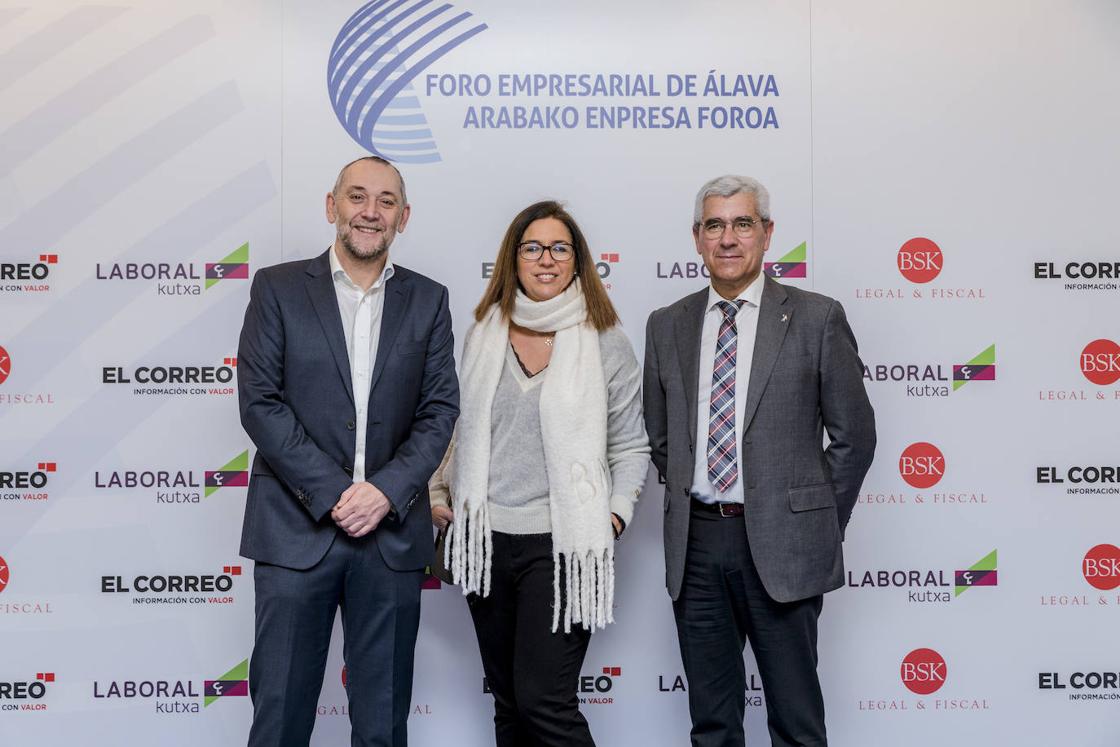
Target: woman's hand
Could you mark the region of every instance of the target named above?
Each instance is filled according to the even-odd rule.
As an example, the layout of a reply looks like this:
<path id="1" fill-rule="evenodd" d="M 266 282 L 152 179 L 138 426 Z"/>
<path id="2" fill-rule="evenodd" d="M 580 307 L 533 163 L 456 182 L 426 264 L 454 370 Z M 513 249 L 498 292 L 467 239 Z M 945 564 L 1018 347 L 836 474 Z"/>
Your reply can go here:
<path id="1" fill-rule="evenodd" d="M 443 532 L 454 519 L 454 513 L 449 507 L 443 506 L 434 506 L 431 511 L 433 523 L 439 531 Z"/>
<path id="2" fill-rule="evenodd" d="M 611 517 L 615 540 L 619 538 L 624 530 L 624 526 L 617 514 L 612 512 Z"/>

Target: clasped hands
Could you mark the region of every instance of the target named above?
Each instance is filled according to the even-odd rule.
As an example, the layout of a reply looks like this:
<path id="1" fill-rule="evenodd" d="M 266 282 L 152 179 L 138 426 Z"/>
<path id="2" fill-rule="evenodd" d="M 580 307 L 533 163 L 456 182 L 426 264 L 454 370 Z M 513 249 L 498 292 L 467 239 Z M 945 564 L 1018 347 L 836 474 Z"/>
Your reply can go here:
<path id="1" fill-rule="evenodd" d="M 339 500 L 331 511 L 331 517 L 339 527 L 351 537 L 359 538 L 374 530 L 392 509 L 392 504 L 384 493 L 368 481 L 354 483 L 342 493 Z"/>

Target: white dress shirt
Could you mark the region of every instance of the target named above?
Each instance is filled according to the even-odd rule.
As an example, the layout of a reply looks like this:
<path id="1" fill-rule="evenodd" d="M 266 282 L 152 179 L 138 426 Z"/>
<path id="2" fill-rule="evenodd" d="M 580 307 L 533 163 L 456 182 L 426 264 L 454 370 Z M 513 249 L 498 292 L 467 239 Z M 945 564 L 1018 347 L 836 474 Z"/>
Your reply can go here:
<path id="1" fill-rule="evenodd" d="M 335 292 L 344 331 L 350 365 L 356 414 L 355 425 L 355 453 L 353 463 L 353 482 L 365 481 L 365 447 L 371 379 L 380 336 L 385 284 L 395 271 L 391 260 L 387 259 L 382 274 L 367 292 L 355 284 L 343 268 L 332 246 L 329 257 Z"/>
<path id="2" fill-rule="evenodd" d="M 704 503 L 744 503 L 742 450 L 743 446 L 743 422 L 764 279 L 762 273 L 736 297 L 745 301 L 735 316 L 737 335 L 735 390 L 736 459 L 738 464 L 738 479 L 723 493 L 709 480 L 707 455 L 712 381 L 719 330 L 724 315 L 717 304 L 725 299 L 710 286 L 703 324 L 700 349 L 697 397 L 697 413 L 694 472 L 691 490 L 693 496 Z"/>

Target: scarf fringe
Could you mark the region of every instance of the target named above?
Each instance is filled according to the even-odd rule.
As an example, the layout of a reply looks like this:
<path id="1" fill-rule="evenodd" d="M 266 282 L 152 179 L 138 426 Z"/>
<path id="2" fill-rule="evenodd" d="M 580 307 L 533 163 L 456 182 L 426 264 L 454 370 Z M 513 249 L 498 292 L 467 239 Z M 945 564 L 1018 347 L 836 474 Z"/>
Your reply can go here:
<path id="1" fill-rule="evenodd" d="M 463 512 L 448 527 L 444 551 L 446 567 L 450 569 L 453 581 L 461 586 L 463 594 L 478 593 L 484 597 L 489 595 L 492 559 L 492 540 L 489 503 L 483 502 Z"/>
<path id="2" fill-rule="evenodd" d="M 609 548 L 598 553 L 591 551 L 581 554 L 554 553 L 554 591 L 552 633 L 558 632 L 562 618 L 564 633 L 570 633 L 573 622 L 592 632 L 613 623 L 614 577 L 613 548 Z M 565 588 L 561 589 L 561 574 L 565 580 Z"/>

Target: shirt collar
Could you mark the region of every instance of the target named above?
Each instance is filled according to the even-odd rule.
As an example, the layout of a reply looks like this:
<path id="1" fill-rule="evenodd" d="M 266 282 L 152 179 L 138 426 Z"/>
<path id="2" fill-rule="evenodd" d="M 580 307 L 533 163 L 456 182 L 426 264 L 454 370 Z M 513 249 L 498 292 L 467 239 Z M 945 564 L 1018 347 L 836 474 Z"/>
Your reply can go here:
<path id="1" fill-rule="evenodd" d="M 332 277 L 337 281 L 342 282 L 349 287 L 361 291 L 361 288 L 351 279 L 342 266 L 336 254 L 336 250 L 333 245 L 329 251 L 329 261 Z M 381 274 L 377 280 L 371 287 L 370 291 L 380 289 L 395 273 L 395 268 L 390 258 L 387 257 L 385 265 Z"/>
<path id="2" fill-rule="evenodd" d="M 760 306 L 764 285 L 764 273 L 759 272 L 758 276 L 742 291 L 737 295 L 737 300 L 743 300 L 747 304 L 756 308 Z M 718 303 L 725 300 L 710 284 L 709 287 L 707 310 L 710 311 L 715 308 Z"/>

